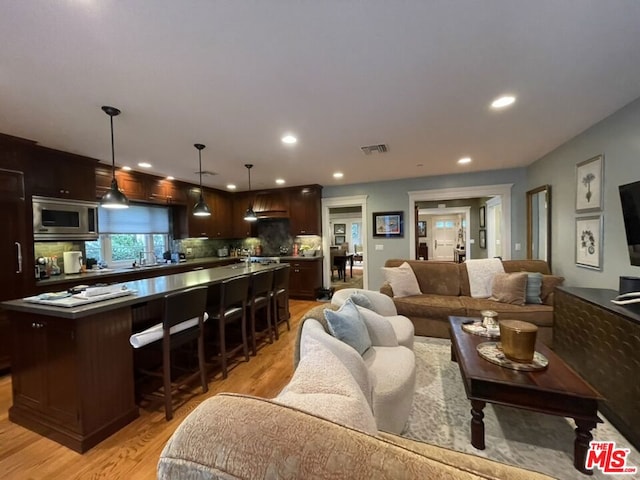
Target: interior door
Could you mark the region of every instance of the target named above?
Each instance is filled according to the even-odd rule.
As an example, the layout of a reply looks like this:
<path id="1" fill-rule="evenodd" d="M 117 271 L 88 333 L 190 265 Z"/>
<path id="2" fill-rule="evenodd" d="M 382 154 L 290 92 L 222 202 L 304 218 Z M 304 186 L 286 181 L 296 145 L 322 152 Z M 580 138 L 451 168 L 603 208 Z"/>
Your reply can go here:
<path id="1" fill-rule="evenodd" d="M 456 226 L 457 216 L 434 216 L 432 220 L 433 229 L 433 254 L 432 259 L 442 261 L 454 261 L 454 256 L 453 251 L 455 246 L 455 242 L 457 237 L 457 231 Z"/>

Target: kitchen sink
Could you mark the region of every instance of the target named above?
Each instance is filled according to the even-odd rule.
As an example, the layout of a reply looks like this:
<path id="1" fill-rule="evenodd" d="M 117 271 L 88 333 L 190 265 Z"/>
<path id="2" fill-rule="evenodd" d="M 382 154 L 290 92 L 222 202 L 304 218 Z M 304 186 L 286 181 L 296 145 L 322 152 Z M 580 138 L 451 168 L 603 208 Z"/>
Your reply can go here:
<path id="1" fill-rule="evenodd" d="M 174 264 L 166 263 L 157 263 L 155 264 L 151 264 L 139 265 L 128 267 L 126 267 L 127 269 L 132 270 L 139 270 L 146 269 L 159 268 L 172 266 Z"/>

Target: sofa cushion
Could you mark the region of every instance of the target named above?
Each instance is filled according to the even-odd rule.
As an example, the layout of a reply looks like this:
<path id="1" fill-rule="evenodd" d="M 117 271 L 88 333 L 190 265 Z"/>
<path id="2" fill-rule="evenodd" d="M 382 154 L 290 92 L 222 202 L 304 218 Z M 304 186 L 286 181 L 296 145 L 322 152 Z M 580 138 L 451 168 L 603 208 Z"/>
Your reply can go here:
<path id="1" fill-rule="evenodd" d="M 375 311 L 375 307 L 370 300 L 364 293 L 356 292 L 351 294 L 349 298 L 353 301 L 353 303 L 360 307 L 373 311 Z"/>
<path id="2" fill-rule="evenodd" d="M 407 262 L 405 262 L 398 267 L 383 267 L 385 278 L 390 284 L 393 290 L 394 297 L 402 297 L 421 294 L 420 288 L 413 270 Z"/>
<path id="3" fill-rule="evenodd" d="M 400 298 L 394 300 L 398 314 L 408 317 L 421 317 L 434 319 L 447 320 L 449 315 L 460 316 L 465 315 L 466 310 L 460 299 L 463 298 L 456 296 L 426 294 Z"/>
<path id="4" fill-rule="evenodd" d="M 524 305 L 526 299 L 528 275 L 524 272 L 516 273 L 497 273 L 493 278 L 491 294 L 490 300 L 516 305 Z"/>
<path id="5" fill-rule="evenodd" d="M 536 272 L 527 272 L 527 281 L 526 298 L 525 303 L 530 304 L 542 304 L 541 291 L 543 274 Z"/>
<path id="6" fill-rule="evenodd" d="M 460 279 L 460 264 L 450 262 L 430 261 L 409 260 L 405 262 L 412 267 L 419 285 L 420 292 L 424 294 L 432 294 L 458 296 L 461 288 Z M 390 259 L 385 262 L 385 267 L 392 267 L 400 265 L 406 260 Z"/>
<path id="7" fill-rule="evenodd" d="M 386 318 L 372 310 L 359 306 L 357 306 L 358 311 L 366 326 L 373 345 L 386 346 L 398 346 L 398 340 L 392 324 Z"/>
<path id="8" fill-rule="evenodd" d="M 564 277 L 552 275 L 543 275 L 542 282 L 541 292 L 541 296 L 542 302 L 546 305 L 553 305 L 553 292 L 556 287 L 561 285 L 564 281 Z"/>
<path id="9" fill-rule="evenodd" d="M 330 332 L 333 336 L 353 347 L 361 356 L 372 344 L 367 328 L 358 311 L 356 306 L 351 299 L 347 299 L 343 305 L 336 311 L 328 310 L 324 310 L 324 316 L 327 321 Z"/>
<path id="10" fill-rule="evenodd" d="M 544 274 L 551 274 L 547 262 L 543 260 L 502 260 L 504 271 L 508 273 L 524 271 L 529 272 L 538 272 Z M 460 273 L 461 291 L 460 295 L 465 296 L 471 296 L 469 285 L 468 274 L 465 265 L 460 263 Z"/>
<path id="11" fill-rule="evenodd" d="M 330 351 L 320 343 L 312 338 L 307 337 L 302 340 L 304 347 L 305 354 L 301 359 L 290 382 L 273 401 L 297 408 L 349 427 L 374 435 L 377 433 L 376 422 L 370 407 L 359 386 L 345 365 Z"/>
<path id="12" fill-rule="evenodd" d="M 465 313 L 461 316 L 478 317 L 482 317 L 481 310 L 495 310 L 498 314 L 498 320 L 515 319 L 529 322 L 541 327 L 551 327 L 553 324 L 553 307 L 546 305 L 538 305 L 534 304 L 521 306 L 498 302 L 488 299 L 476 299 L 469 297 L 459 297 L 465 309 Z"/>

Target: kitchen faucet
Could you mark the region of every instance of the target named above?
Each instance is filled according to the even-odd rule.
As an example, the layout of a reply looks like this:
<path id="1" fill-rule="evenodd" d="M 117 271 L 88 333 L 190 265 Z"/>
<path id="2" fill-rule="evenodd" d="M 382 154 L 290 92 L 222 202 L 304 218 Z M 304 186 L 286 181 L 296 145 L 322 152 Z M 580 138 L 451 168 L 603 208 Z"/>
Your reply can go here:
<path id="1" fill-rule="evenodd" d="M 153 264 L 159 263 L 157 261 L 157 257 L 153 251 L 142 251 L 139 253 L 140 261 L 141 262 L 139 262 L 141 266 L 146 264 L 147 262 L 147 255 L 149 255 L 153 257 L 153 261 L 152 265 Z"/>

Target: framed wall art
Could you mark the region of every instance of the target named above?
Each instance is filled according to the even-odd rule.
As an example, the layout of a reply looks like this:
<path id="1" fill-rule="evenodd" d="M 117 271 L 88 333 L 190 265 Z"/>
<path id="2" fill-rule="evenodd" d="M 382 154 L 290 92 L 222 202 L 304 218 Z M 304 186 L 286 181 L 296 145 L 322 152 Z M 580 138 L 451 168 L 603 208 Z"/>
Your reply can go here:
<path id="1" fill-rule="evenodd" d="M 480 229 L 479 232 L 479 247 L 482 249 L 486 249 L 486 229 Z"/>
<path id="2" fill-rule="evenodd" d="M 576 212 L 580 213 L 601 211 L 603 207 L 603 156 L 599 155 L 579 163 L 576 166 Z"/>
<path id="3" fill-rule="evenodd" d="M 346 232 L 346 224 L 334 224 L 334 234 L 337 235 L 344 235 Z"/>
<path id="4" fill-rule="evenodd" d="M 417 222 L 418 232 L 418 236 L 421 237 L 426 237 L 427 235 L 427 230 L 426 221 L 419 221 Z"/>
<path id="5" fill-rule="evenodd" d="M 403 211 L 397 211 L 395 212 L 379 212 L 373 213 L 373 228 L 374 226 L 373 235 L 375 237 L 403 237 Z"/>
<path id="6" fill-rule="evenodd" d="M 482 205 L 479 209 L 479 228 L 486 228 L 486 207 Z"/>
<path id="7" fill-rule="evenodd" d="M 593 269 L 602 270 L 603 238 L 603 215 L 576 217 L 575 257 L 576 266 Z"/>
<path id="8" fill-rule="evenodd" d="M 346 239 L 344 235 L 336 235 L 335 238 L 335 245 L 337 245 L 339 246 L 345 243 Z"/>

